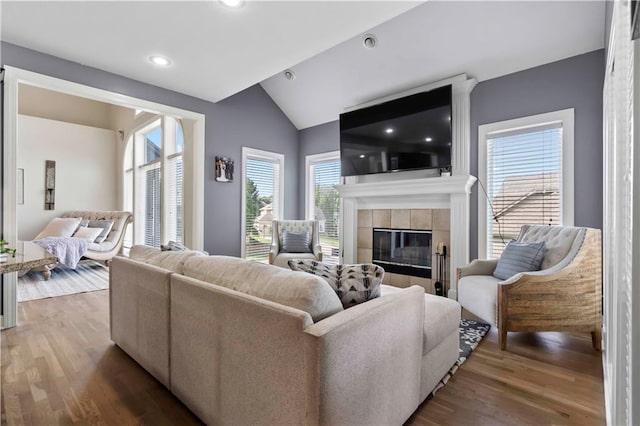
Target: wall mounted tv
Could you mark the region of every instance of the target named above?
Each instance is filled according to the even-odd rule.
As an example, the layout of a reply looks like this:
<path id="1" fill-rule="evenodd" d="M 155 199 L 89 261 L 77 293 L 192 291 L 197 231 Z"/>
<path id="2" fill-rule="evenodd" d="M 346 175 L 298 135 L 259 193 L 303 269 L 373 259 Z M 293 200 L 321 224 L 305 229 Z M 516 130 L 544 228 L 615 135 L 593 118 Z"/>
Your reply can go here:
<path id="1" fill-rule="evenodd" d="M 452 88 L 448 85 L 429 91 L 419 93 L 346 113 L 340 114 L 340 138 L 341 172 L 342 176 L 349 176 L 422 169 L 451 167 L 451 144 L 452 140 L 451 119 Z"/>

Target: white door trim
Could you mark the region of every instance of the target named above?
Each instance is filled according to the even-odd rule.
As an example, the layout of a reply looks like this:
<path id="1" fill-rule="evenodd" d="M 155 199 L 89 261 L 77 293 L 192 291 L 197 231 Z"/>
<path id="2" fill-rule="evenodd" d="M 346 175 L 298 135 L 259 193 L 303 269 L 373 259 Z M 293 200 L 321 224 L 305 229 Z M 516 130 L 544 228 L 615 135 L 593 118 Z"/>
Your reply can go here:
<path id="1" fill-rule="evenodd" d="M 190 153 L 185 151 L 185 156 L 189 155 L 193 164 L 191 176 L 193 192 L 190 219 L 192 223 L 190 245 L 195 249 L 202 250 L 204 245 L 204 179 L 205 115 L 203 114 L 104 90 L 80 84 L 9 66 L 5 66 L 4 126 L 3 193 L 3 237 L 14 247 L 17 240 L 16 182 L 18 94 L 18 87 L 20 83 L 130 108 L 144 109 L 158 114 L 169 115 L 194 121 L 194 142 Z M 2 328 L 12 327 L 16 325 L 17 315 L 16 273 L 4 275 L 3 296 L 3 317 Z"/>

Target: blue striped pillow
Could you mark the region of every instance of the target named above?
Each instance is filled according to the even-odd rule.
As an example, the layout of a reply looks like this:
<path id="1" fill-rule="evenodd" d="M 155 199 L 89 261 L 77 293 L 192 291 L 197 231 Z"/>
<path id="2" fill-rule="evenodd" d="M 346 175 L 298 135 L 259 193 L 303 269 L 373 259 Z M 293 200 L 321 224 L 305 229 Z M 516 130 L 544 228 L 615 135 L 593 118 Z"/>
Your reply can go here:
<path id="1" fill-rule="evenodd" d="M 533 243 L 523 243 L 511 240 L 505 248 L 498 262 L 495 270 L 493 276 L 502 280 L 505 280 L 518 273 L 523 272 L 538 271 L 547 250 L 544 241 Z"/>
<path id="2" fill-rule="evenodd" d="M 293 253 L 311 253 L 310 242 L 311 244 L 310 232 L 292 232 L 285 230 L 282 235 L 282 252 Z"/>

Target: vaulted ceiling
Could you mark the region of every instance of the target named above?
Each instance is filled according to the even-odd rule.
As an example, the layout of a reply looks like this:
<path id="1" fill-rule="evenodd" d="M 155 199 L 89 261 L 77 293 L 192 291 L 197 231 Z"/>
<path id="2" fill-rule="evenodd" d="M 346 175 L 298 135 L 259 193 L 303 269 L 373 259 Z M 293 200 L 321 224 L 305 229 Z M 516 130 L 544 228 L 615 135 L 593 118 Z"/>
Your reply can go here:
<path id="1" fill-rule="evenodd" d="M 240 9 L 231 9 L 216 1 L 114 1 L 108 2 L 86 1 L 39 2 L 1 1 L 1 39 L 8 42 L 211 101 L 217 102 L 259 82 L 298 129 L 334 120 L 345 108 L 396 92 L 462 73 L 484 80 L 601 48 L 604 42 L 604 2 L 598 1 L 508 1 L 488 2 L 430 1 L 426 3 L 397 1 L 249 1 Z M 171 58 L 171 66 L 159 69 L 148 61 L 149 56 L 157 54 Z M 362 35 L 372 33 L 379 39 L 376 49 L 365 49 L 362 44 Z M 289 67 L 297 77 L 289 81 L 281 73 Z"/>

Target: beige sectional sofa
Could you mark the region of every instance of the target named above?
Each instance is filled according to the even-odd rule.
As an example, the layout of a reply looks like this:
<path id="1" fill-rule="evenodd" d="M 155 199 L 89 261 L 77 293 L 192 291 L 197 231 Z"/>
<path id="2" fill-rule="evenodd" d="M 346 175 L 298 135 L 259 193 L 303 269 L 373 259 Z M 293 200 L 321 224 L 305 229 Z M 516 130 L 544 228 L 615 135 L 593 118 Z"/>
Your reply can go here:
<path id="1" fill-rule="evenodd" d="M 455 301 L 426 294 L 417 286 L 402 289 L 384 286 L 380 297 L 345 310 L 327 281 L 313 275 L 231 257 L 203 255 L 197 252 L 163 252 L 139 245 L 131 250 L 131 258 L 114 257 L 110 270 L 110 315 L 112 340 L 162 383 L 207 424 L 403 424 L 458 358 L 460 305 Z"/>

